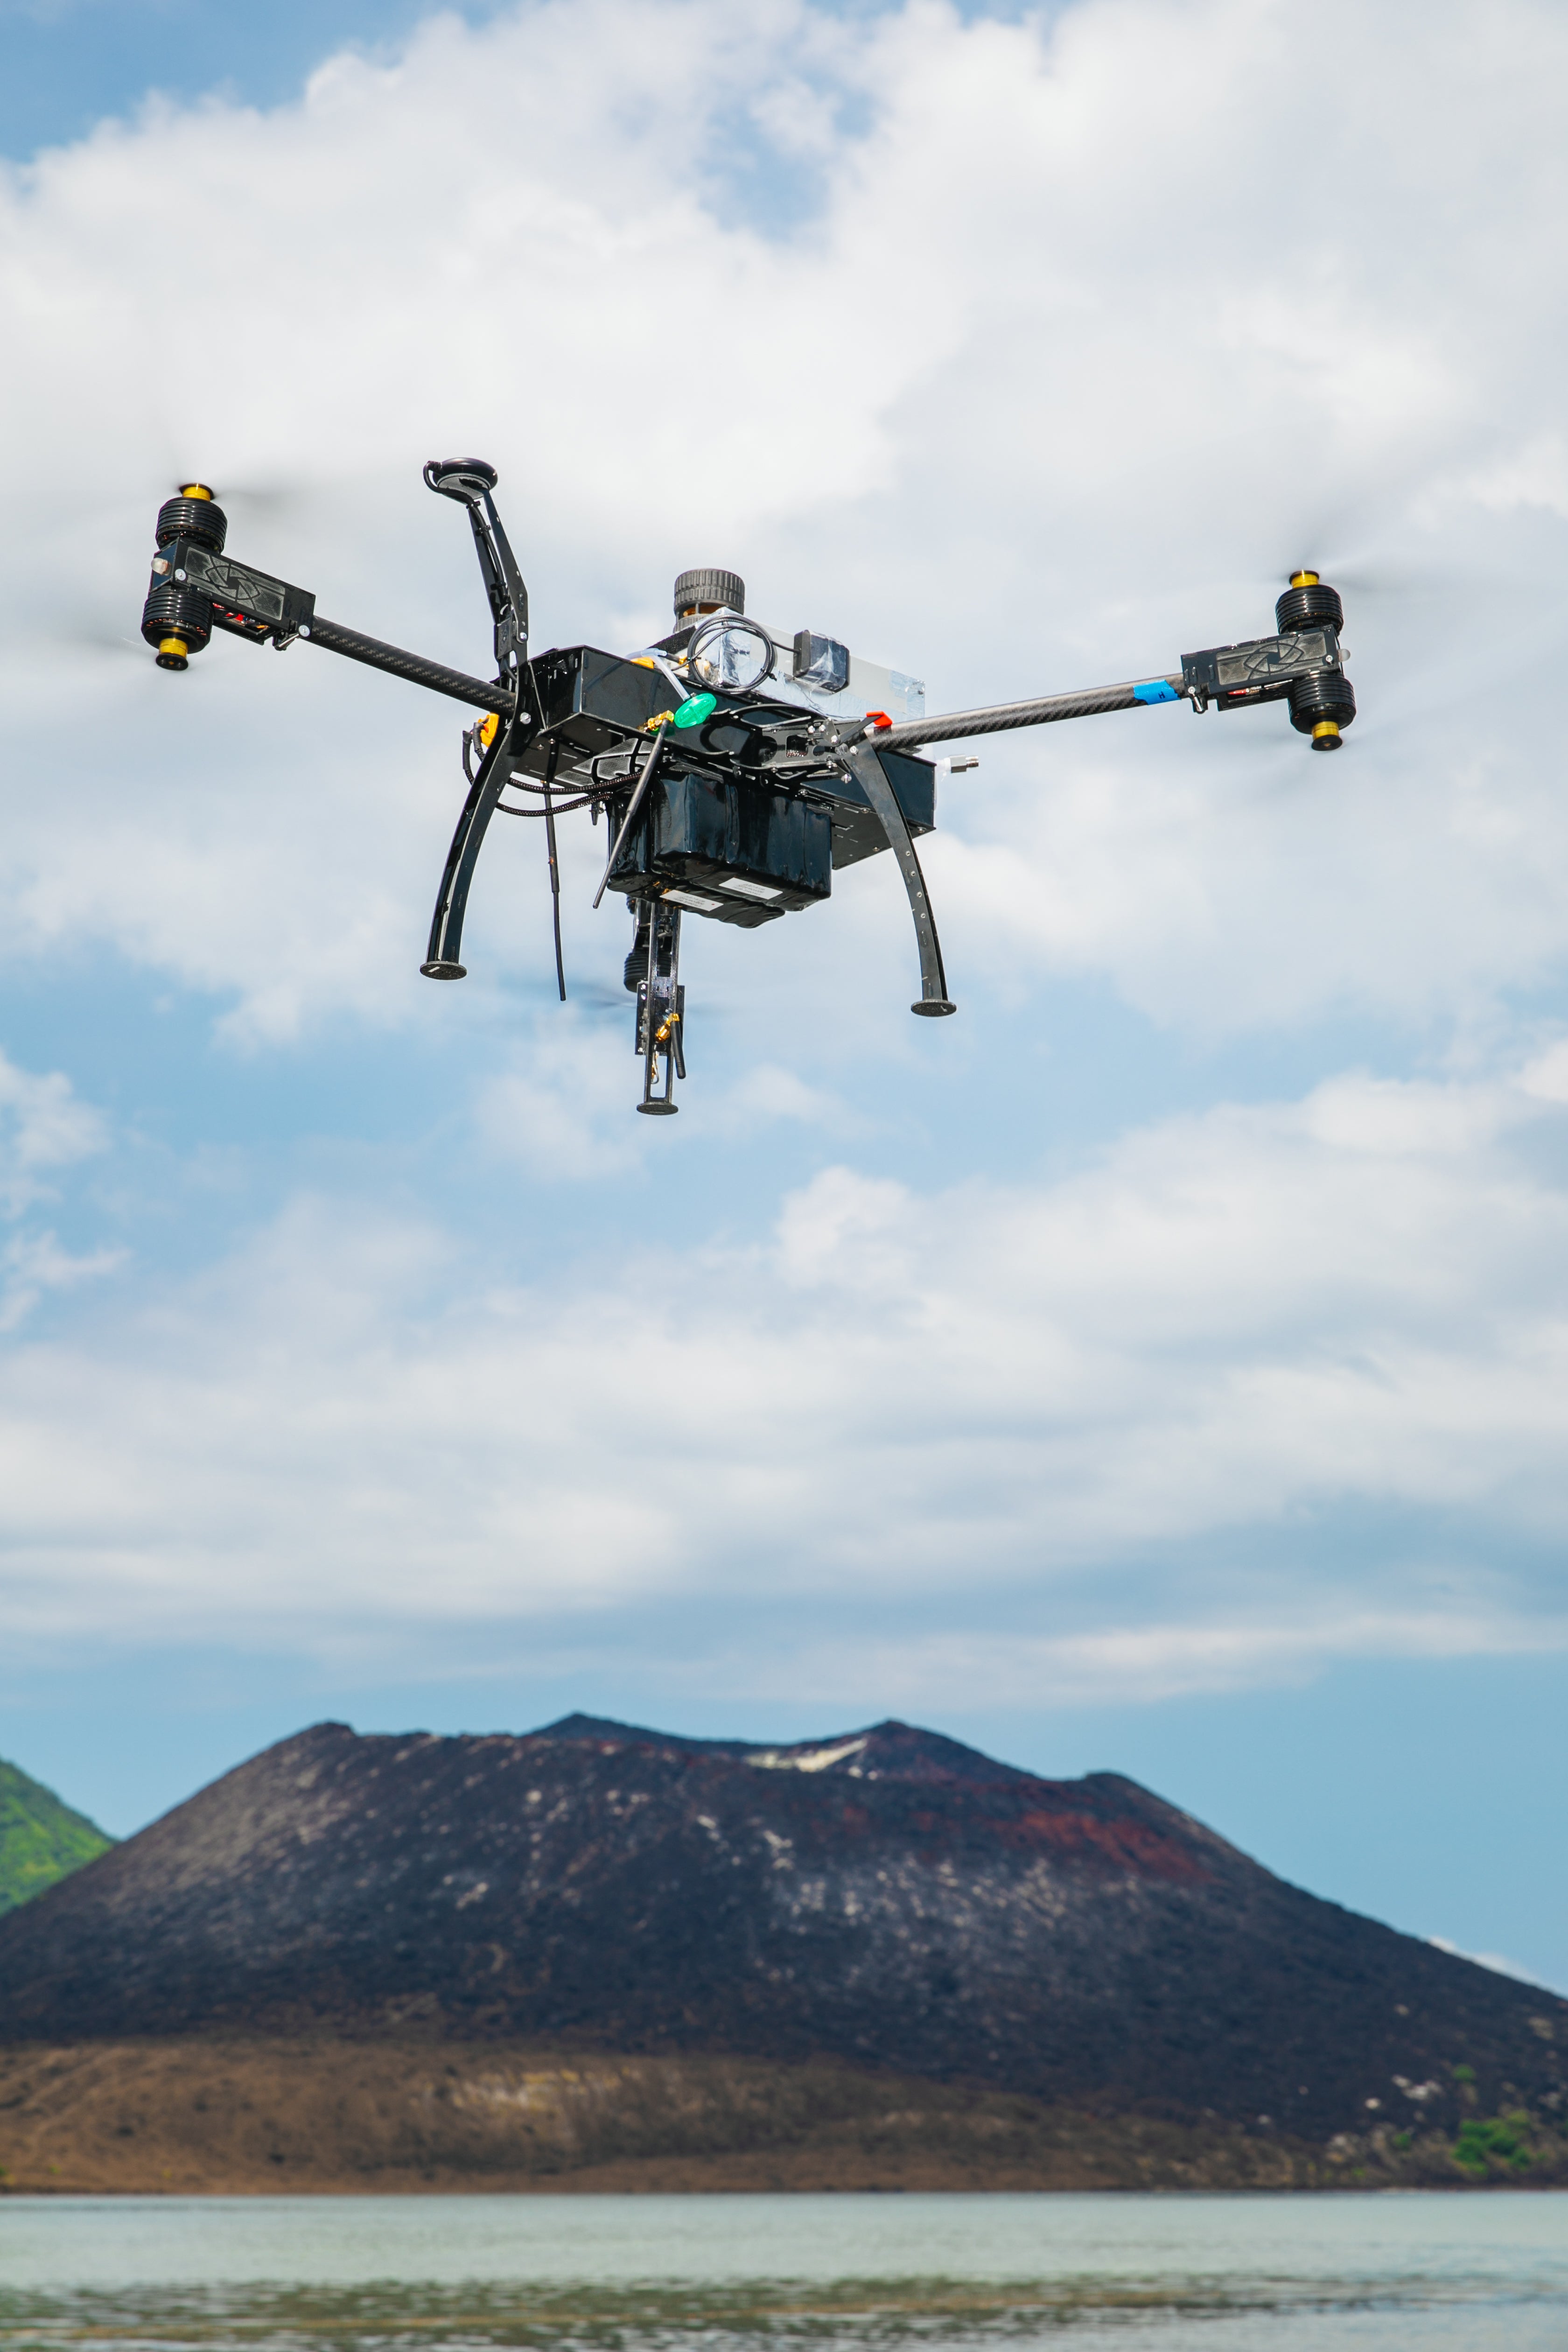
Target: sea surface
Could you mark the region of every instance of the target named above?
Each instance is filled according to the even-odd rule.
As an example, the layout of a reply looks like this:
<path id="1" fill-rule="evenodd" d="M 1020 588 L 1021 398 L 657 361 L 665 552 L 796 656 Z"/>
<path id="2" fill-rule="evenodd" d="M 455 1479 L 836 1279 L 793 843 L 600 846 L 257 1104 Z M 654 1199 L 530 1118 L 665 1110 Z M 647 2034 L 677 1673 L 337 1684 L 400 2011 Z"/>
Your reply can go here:
<path id="1" fill-rule="evenodd" d="M 0 2345 L 71 2352 L 170 2352 L 231 2347 L 259 2352 L 480 2352 L 500 2347 L 642 2352 L 918 2352 L 918 2347 L 1124 2346 L 1128 2352 L 1568 2352 L 1568 2194 L 1513 2192 L 1273 2197 L 1093 2195 L 517 2196 L 182 2200 L 0 2197 Z"/>

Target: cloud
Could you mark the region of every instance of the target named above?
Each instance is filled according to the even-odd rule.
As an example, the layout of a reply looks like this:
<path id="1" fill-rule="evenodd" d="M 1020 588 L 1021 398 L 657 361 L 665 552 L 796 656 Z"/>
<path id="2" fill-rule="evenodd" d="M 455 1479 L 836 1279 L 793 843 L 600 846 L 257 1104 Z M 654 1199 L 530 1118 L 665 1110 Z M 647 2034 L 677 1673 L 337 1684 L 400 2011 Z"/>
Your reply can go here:
<path id="1" fill-rule="evenodd" d="M 1549 1984 L 1538 1974 L 1497 1953 L 1469 1951 L 1446 1937 L 1435 1936 L 1426 1939 L 1436 1948 L 1519 1981 L 1559 1992 L 1560 1987 Z"/>
<path id="2" fill-rule="evenodd" d="M 475 1108 L 475 1124 L 480 1143 L 495 1157 L 558 1179 L 611 1180 L 646 1157 L 648 1147 L 639 1126 L 626 1116 L 640 1094 L 640 1065 L 631 1055 L 632 1000 L 628 995 L 615 1040 L 623 1049 L 614 1061 L 603 1050 L 605 1024 L 591 1026 L 572 1010 L 535 1017 L 524 1048 L 508 1053 L 502 1071 L 481 1082 Z"/>
<path id="3" fill-rule="evenodd" d="M 28 456 L 0 489 L 16 564 L 0 588 L 5 955 L 59 963 L 101 951 L 204 999 L 229 1050 L 294 1074 L 312 1044 L 376 1031 L 451 1054 L 444 1087 L 407 1078 L 439 1175 L 321 1155 L 277 1213 L 135 1271 L 88 1322 L 68 1286 L 102 1260 L 28 1233 L 14 1295 L 58 1294 L 49 1333 L 14 1341 L 0 1370 L 0 1464 L 12 1509 L 8 1638 L 253 1636 L 335 1657 L 624 1643 L 730 1689 L 870 1673 L 897 1694 L 1142 1696 L 1305 1676 L 1333 1657 L 1536 1648 L 1561 1641 L 1566 1217 L 1561 1168 L 1568 851 L 1556 699 L 1563 607 L 1561 13 L 1537 5 L 1318 11 L 1310 58 L 1284 0 L 1094 0 L 1006 23 L 934 4 L 840 14 L 795 0 L 544 0 L 477 28 L 440 16 L 389 59 L 333 58 L 287 107 L 152 107 L 0 183 L 7 446 Z M 694 1086 L 657 1153 L 639 1119 L 620 980 L 625 910 L 588 928 L 603 838 L 563 826 L 571 1007 L 532 1018 L 552 967 L 538 845 L 520 824 L 487 845 L 470 916 L 465 989 L 429 989 L 416 971 L 461 785 L 455 709 L 315 653 L 218 646 L 171 679 L 135 644 L 153 513 L 186 467 L 231 491 L 235 551 L 312 588 L 329 614 L 473 669 L 488 631 L 461 520 L 418 486 L 424 457 L 472 448 L 496 461 L 543 642 L 643 643 L 687 562 L 734 562 L 765 618 L 824 627 L 928 679 L 933 707 L 1165 669 L 1185 649 L 1266 630 L 1285 567 L 1310 559 L 1342 580 L 1363 714 L 1339 759 L 1312 760 L 1279 715 L 1149 710 L 983 744 L 980 773 L 946 782 L 928 862 L 963 1022 L 911 1023 L 909 924 L 889 860 L 840 876 L 833 906 L 748 938 L 690 927 Z M 1253 1039 L 1241 1099 L 1115 1103 L 1092 1150 L 1036 1116 L 1036 1052 L 1077 1013 L 1080 981 L 1192 1048 Z M 29 1207 L 104 1131 L 68 1085 L 3 1066 L 9 1197 Z M 907 1147 L 911 1078 L 930 1108 L 926 1140 Z"/>
<path id="4" fill-rule="evenodd" d="M 111 1247 L 74 1255 L 62 1247 L 53 1231 L 17 1234 L 0 1248 L 0 1335 L 14 1331 L 25 1321 L 47 1293 L 68 1291 L 124 1264 L 125 1252 Z"/>
<path id="5" fill-rule="evenodd" d="M 25 1071 L 0 1052 L 0 1213 L 15 1217 L 48 1192 L 49 1179 L 71 1164 L 102 1150 L 108 1139 L 103 1120 L 95 1108 L 80 1100 L 66 1076 L 58 1072 L 41 1076 Z"/>
<path id="6" fill-rule="evenodd" d="M 743 1074 L 721 1111 L 721 1121 L 728 1129 L 751 1129 L 777 1121 L 787 1121 L 812 1128 L 824 1128 L 843 1136 L 863 1129 L 866 1121 L 843 1100 L 802 1078 L 797 1072 L 763 1060 Z"/>
<path id="7" fill-rule="evenodd" d="M 1369 1610 L 1348 1587 L 1318 1590 L 1293 1607 L 1269 1572 L 1266 1545 L 1259 1544 L 1251 1620 L 1242 1593 L 1229 1621 L 1194 1623 L 1173 1619 L 1055 1636 L 1018 1631 L 977 1634 L 957 1628 L 906 1639 L 886 1634 L 848 1646 L 835 1639 L 786 1651 L 773 1660 L 731 1653 L 713 1679 L 784 1707 L 805 1686 L 816 1705 L 863 1706 L 869 1688 L 879 1706 L 908 1713 L 962 1706 L 1023 1712 L 1100 1705 L 1141 1705 L 1264 1687 L 1300 1686 L 1345 1661 L 1436 1660 L 1568 1651 L 1568 1618 L 1511 1612 L 1482 1599 L 1468 1613 L 1459 1596 L 1394 1595 L 1385 1606 Z"/>
<path id="8" fill-rule="evenodd" d="M 430 449 L 481 444 L 499 463 L 546 635 L 629 644 L 659 621 L 667 576 L 696 554 L 740 562 L 764 614 L 832 625 L 958 702 L 1167 667 L 1184 647 L 1261 631 L 1288 562 L 1343 563 L 1363 716 L 1339 761 L 1310 761 L 1278 713 L 1231 719 L 1159 710 L 988 745 L 982 775 L 950 786 L 932 866 L 957 973 L 1000 988 L 1092 972 L 1155 1018 L 1209 1034 L 1359 1008 L 1401 1020 L 1457 1017 L 1560 972 L 1568 935 L 1568 823 L 1558 790 L 1553 644 L 1562 620 L 1561 316 L 1552 301 L 1563 168 L 1548 95 L 1561 85 L 1568 28 L 1551 8 L 1513 5 L 1501 44 L 1452 0 L 1420 19 L 1329 5 L 1319 37 L 1355 59 L 1326 112 L 1290 9 L 1243 0 L 1097 0 L 1008 24 L 919 4 L 851 18 L 785 0 L 734 13 L 713 0 L 546 0 L 480 27 L 436 17 L 390 63 L 336 58 L 285 108 L 160 107 L 7 176 L 0 209 L 7 339 L 28 356 L 7 391 L 7 436 L 30 460 L 3 492 L 7 529 L 34 552 L 5 586 L 5 685 L 16 743 L 5 852 L 17 951 L 99 941 L 233 1004 L 237 1040 L 279 1040 L 334 1016 L 401 1026 L 447 1020 L 413 975 L 458 789 L 452 711 L 349 666 L 219 645 L 176 681 L 132 656 L 154 503 L 184 467 L 235 485 L 233 544 L 316 589 L 327 612 L 468 667 L 483 663 L 483 614 L 461 525 L 417 486 Z M 898 911 L 846 877 L 833 947 L 794 982 L 830 1055 L 863 1051 L 867 1034 L 837 971 L 871 963 Z M 472 920 L 476 963 L 543 969 L 543 925 L 512 937 L 500 844 L 489 850 Z M 475 88 L 527 141 L 473 136 Z M 762 183 L 785 205 L 782 229 L 755 225 Z M 178 152 L 182 226 L 168 235 L 168 171 Z"/>
<path id="9" fill-rule="evenodd" d="M 1568 1355 L 1568 1204 L 1542 1172 L 1563 1113 L 1520 1086 L 1342 1078 L 1295 1100 L 1170 1119 L 1126 1135 L 1093 1165 L 1053 1182 L 928 1191 L 830 1168 L 785 1200 L 771 1237 L 681 1249 L 624 1223 L 595 1274 L 574 1260 L 523 1285 L 500 1280 L 441 1231 L 373 1206 L 303 1199 L 225 1264 L 82 1334 L 16 1349 L 0 1381 L 1 1465 L 17 1524 L 8 1620 L 14 1638 L 62 1627 L 89 1604 L 99 1624 L 205 1637 L 247 1628 L 304 1651 L 333 1651 L 351 1623 L 396 1648 L 433 1628 L 508 1627 L 548 1646 L 600 1620 L 690 1601 L 713 1618 L 696 1649 L 726 1685 L 863 1686 L 971 1705 L 1045 1696 L 1141 1698 L 1302 1677 L 1344 1656 L 1447 1656 L 1568 1646 L 1553 1559 L 1568 1526 L 1563 1366 Z M 1294 1552 L 1302 1531 L 1340 1525 L 1350 1548 L 1303 1582 Z M 790 1612 L 742 1667 L 730 1647 L 783 1606 Z M 1353 1529 L 1406 1513 L 1404 1537 L 1366 1549 Z M 691 1662 L 689 1609 L 663 1638 Z M 842 1646 L 867 1609 L 876 1629 Z"/>
<path id="10" fill-rule="evenodd" d="M 24 1070 L 0 1051 L 0 1216 L 14 1223 L 54 1194 L 66 1170 L 105 1150 L 110 1140 L 106 1123 L 94 1107 L 82 1101 L 62 1072 L 41 1075 Z M 53 1232 L 27 1225 L 0 1243 L 0 1335 L 17 1329 L 46 1293 L 68 1290 L 118 1265 L 123 1254 L 111 1247 L 77 1255 L 62 1247 Z"/>

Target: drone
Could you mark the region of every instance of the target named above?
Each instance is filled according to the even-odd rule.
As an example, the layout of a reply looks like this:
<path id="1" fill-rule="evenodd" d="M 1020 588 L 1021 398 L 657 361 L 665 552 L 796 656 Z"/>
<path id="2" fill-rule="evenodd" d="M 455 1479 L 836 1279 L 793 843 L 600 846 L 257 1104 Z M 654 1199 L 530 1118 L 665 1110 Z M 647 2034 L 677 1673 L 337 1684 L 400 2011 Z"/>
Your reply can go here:
<path id="1" fill-rule="evenodd" d="M 835 871 L 890 848 L 909 897 L 921 970 L 920 1017 L 952 1014 L 936 925 L 914 842 L 935 827 L 937 764 L 929 747 L 1060 720 L 1185 700 L 1199 713 L 1286 701 L 1292 727 L 1321 753 L 1338 750 L 1357 707 L 1343 668 L 1342 597 L 1311 569 L 1296 570 L 1275 606 L 1276 634 L 1182 656 L 1179 670 L 1131 682 L 927 717 L 921 681 L 860 658 L 837 639 L 805 629 L 784 635 L 747 614 L 745 582 L 725 568 L 688 569 L 675 580 L 673 632 L 626 657 L 582 645 L 530 653 L 528 593 L 495 503 L 496 468 L 469 457 L 426 463 L 424 483 L 466 509 L 492 618 L 495 677 L 484 681 L 322 618 L 311 593 L 237 562 L 226 552 L 227 520 L 210 487 L 191 481 L 162 506 L 142 632 L 163 669 L 182 673 L 218 630 L 280 651 L 302 641 L 409 681 L 484 714 L 462 735 L 467 793 L 444 868 L 422 973 L 442 982 L 465 978 L 460 942 L 474 869 L 493 815 L 542 819 L 550 878 L 557 989 L 565 1002 L 556 819 L 582 809 L 605 821 L 609 848 L 593 905 L 623 895 L 635 926 L 623 979 L 636 1003 L 634 1044 L 643 1066 L 640 1113 L 674 1115 L 674 1081 L 686 1078 L 681 927 L 685 914 L 752 929 L 828 899 Z M 968 757 L 945 761 L 952 773 L 979 765 Z"/>

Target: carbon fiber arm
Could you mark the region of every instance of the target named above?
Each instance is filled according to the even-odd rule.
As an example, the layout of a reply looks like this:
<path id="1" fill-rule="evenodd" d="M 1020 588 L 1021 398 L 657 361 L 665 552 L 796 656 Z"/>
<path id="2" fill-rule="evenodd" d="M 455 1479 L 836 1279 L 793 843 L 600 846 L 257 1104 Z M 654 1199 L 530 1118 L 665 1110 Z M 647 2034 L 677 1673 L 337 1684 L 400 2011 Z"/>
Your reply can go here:
<path id="1" fill-rule="evenodd" d="M 299 634 L 302 640 L 400 677 L 478 709 L 508 716 L 513 709 L 514 694 L 511 687 L 481 681 L 418 655 L 397 648 L 314 614 Z"/>
<path id="2" fill-rule="evenodd" d="M 879 749 L 895 751 L 1013 730 L 1079 717 L 1140 707 L 1147 703 L 1180 698 L 1185 690 L 1180 673 L 1167 677 L 1141 680 L 948 714 L 877 730 L 873 738 Z"/>

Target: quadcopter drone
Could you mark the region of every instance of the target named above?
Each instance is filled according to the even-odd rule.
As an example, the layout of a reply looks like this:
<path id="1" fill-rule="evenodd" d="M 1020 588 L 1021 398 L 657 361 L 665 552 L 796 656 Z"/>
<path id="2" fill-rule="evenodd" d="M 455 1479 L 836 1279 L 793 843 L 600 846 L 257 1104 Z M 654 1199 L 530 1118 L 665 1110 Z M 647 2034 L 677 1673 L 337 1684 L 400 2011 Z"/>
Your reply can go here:
<path id="1" fill-rule="evenodd" d="M 635 927 L 624 982 L 636 1000 L 635 1046 L 644 1064 L 639 1112 L 673 1115 L 675 1077 L 686 1077 L 679 953 L 683 914 L 752 929 L 828 898 L 835 871 L 890 847 L 902 876 L 914 924 L 922 986 L 914 1014 L 952 1014 L 938 936 L 913 841 L 934 828 L 936 768 L 924 748 L 1034 725 L 1185 699 L 1200 713 L 1286 700 L 1292 726 L 1319 751 L 1337 751 L 1357 707 L 1342 666 L 1342 598 L 1311 570 L 1296 571 L 1276 605 L 1277 634 L 1182 656 L 1179 671 L 1126 683 L 926 718 L 921 682 L 859 658 L 836 639 L 806 630 L 783 635 L 746 614 L 744 582 L 725 569 L 688 570 L 674 582 L 674 632 L 630 657 L 581 645 L 530 655 L 527 592 L 494 502 L 497 471 L 480 460 L 454 458 L 424 467 L 427 488 L 466 507 L 494 625 L 495 678 L 483 681 L 322 618 L 311 593 L 235 562 L 226 552 L 226 518 L 205 484 L 189 483 L 162 507 L 142 633 L 163 669 L 184 671 L 216 629 L 282 650 L 300 640 L 402 677 L 486 714 L 461 739 L 468 793 L 446 862 L 422 972 L 437 980 L 462 979 L 461 932 L 476 862 L 494 814 L 540 818 L 545 824 L 558 992 L 565 1002 L 555 820 L 580 808 L 605 820 L 609 848 L 594 906 L 610 890 L 625 896 Z"/>

